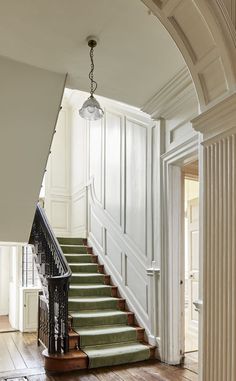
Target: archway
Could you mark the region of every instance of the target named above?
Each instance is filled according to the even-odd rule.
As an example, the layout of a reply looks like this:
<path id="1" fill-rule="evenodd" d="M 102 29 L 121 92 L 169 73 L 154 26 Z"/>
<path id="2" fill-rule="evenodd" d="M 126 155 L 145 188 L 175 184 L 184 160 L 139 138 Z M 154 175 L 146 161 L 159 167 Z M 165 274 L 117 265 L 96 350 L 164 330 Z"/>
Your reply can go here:
<path id="1" fill-rule="evenodd" d="M 236 55 L 235 50 L 236 36 L 235 27 L 233 23 L 233 15 L 229 13 L 223 0 L 216 1 L 188 0 L 142 0 L 159 19 L 168 31 L 176 43 L 184 58 L 191 74 L 199 100 L 200 112 L 204 112 L 218 102 L 231 94 L 235 91 L 236 75 L 236 68 L 234 64 Z"/>
<path id="2" fill-rule="evenodd" d="M 236 130 L 235 57 L 235 27 L 234 2 L 227 2 L 223 0 L 210 1 L 192 0 L 142 0 L 160 20 L 173 38 L 185 59 L 195 85 L 199 103 L 199 116 L 192 121 L 193 128 L 202 133 L 202 148 L 200 148 L 201 208 L 201 242 L 200 251 L 203 264 L 203 305 L 201 317 L 203 326 L 202 357 L 202 368 L 200 372 L 200 380 L 207 381 L 231 381 L 236 379 L 235 352 L 236 333 L 235 314 L 236 267 L 235 260 L 235 235 L 236 217 L 235 213 L 236 171 Z"/>

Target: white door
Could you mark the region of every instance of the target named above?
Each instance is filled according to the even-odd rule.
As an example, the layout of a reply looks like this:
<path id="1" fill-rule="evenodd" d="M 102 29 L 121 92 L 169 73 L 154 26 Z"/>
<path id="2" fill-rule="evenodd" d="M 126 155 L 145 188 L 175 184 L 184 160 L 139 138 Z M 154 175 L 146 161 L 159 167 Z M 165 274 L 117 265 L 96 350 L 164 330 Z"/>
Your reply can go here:
<path id="1" fill-rule="evenodd" d="M 23 332 L 32 332 L 37 330 L 38 322 L 38 294 L 39 290 L 38 289 L 36 290 L 22 289 L 23 295 L 24 308 L 23 317 Z"/>
<path id="2" fill-rule="evenodd" d="M 188 201 L 187 213 L 188 227 L 188 256 L 187 287 L 187 305 L 185 317 L 186 321 L 186 329 L 185 348 L 185 352 L 193 351 L 198 349 L 198 313 L 195 309 L 193 302 L 198 299 L 199 279 L 199 201 L 198 197 Z"/>

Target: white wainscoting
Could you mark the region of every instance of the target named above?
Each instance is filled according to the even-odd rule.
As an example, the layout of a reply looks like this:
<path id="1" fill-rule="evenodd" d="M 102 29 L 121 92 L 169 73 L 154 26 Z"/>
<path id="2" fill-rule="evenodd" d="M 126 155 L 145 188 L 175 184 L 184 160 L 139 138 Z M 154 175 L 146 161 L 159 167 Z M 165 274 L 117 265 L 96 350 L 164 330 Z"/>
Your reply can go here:
<path id="1" fill-rule="evenodd" d="M 73 107 L 71 110 L 71 236 L 76 237 L 87 238 L 87 190 L 86 186 L 87 180 L 87 174 L 89 163 L 87 155 L 88 147 L 87 149 L 88 140 L 87 135 L 88 131 L 87 126 L 87 122 L 79 116 L 78 107 Z"/>
<path id="2" fill-rule="evenodd" d="M 56 128 L 56 133 L 53 140 L 45 177 L 45 210 L 47 215 L 56 235 L 59 236 L 69 236 L 71 232 L 71 212 L 70 181 L 70 157 L 71 151 L 69 113 L 69 109 L 64 105 L 60 112 Z"/>
<path id="3" fill-rule="evenodd" d="M 79 191 L 72 195 L 71 202 L 71 232 L 72 236 L 76 237 L 85 238 L 87 237 L 87 210 L 86 212 L 87 206 L 87 199 L 86 188 L 84 187 Z"/>
<path id="4" fill-rule="evenodd" d="M 121 211 L 122 199 L 122 144 L 121 146 L 122 138 L 122 132 L 124 124 L 124 118 L 122 114 L 106 111 L 105 138 L 105 209 L 111 216 L 118 225 L 122 226 L 122 215 Z"/>
<path id="5" fill-rule="evenodd" d="M 103 168 L 103 152 L 104 146 L 103 142 L 104 140 L 103 134 L 104 128 L 103 130 L 104 124 L 103 126 L 104 119 L 91 123 L 89 129 L 90 129 L 89 138 L 89 177 L 94 176 L 94 183 L 96 198 L 102 206 L 103 202 L 103 186 L 102 182 Z"/>
<path id="6" fill-rule="evenodd" d="M 137 246 L 141 255 L 147 256 L 146 248 L 147 240 L 146 230 L 147 232 L 147 130 L 146 126 L 137 123 L 127 118 L 126 123 L 126 134 L 125 138 L 126 142 L 125 151 L 126 156 L 125 159 L 125 183 L 126 187 L 125 192 L 125 232 Z"/>
<path id="7" fill-rule="evenodd" d="M 118 109 L 107 107 L 103 121 L 90 124 L 88 137 L 89 141 L 89 171 L 90 183 L 88 187 L 88 198 L 89 202 L 88 215 L 88 233 L 89 243 L 100 256 L 100 260 L 105 266 L 106 271 L 110 274 L 114 283 L 118 285 L 121 293 L 126 299 L 130 309 L 135 312 L 139 323 L 146 328 L 147 334 L 152 337 L 152 330 L 150 316 L 150 284 L 146 269 L 151 266 L 153 257 L 152 246 L 147 244 L 148 239 L 152 240 L 152 224 L 151 218 L 152 198 L 151 186 L 152 176 L 152 164 L 151 160 L 152 144 L 152 128 L 156 123 L 144 116 L 122 112 Z"/>

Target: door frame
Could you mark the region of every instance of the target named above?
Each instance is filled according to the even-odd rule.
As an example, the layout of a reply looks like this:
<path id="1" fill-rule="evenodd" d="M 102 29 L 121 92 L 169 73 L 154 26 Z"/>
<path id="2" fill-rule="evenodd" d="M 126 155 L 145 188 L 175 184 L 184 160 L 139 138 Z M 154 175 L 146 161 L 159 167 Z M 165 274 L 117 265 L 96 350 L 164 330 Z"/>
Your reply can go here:
<path id="1" fill-rule="evenodd" d="M 183 312 L 184 302 L 184 262 L 183 248 L 184 244 L 183 215 L 183 184 L 182 167 L 194 160 L 199 159 L 199 170 L 200 172 L 201 158 L 200 135 L 194 135 L 191 139 L 168 152 L 164 153 L 161 157 L 162 182 L 161 187 L 161 203 L 162 207 L 161 214 L 161 224 L 162 228 L 161 241 L 161 317 L 161 357 L 162 361 L 172 364 L 179 364 L 182 360 L 184 352 L 184 316 Z M 201 266 L 199 268 L 199 283 L 202 283 Z M 201 190 L 199 196 L 200 211 L 201 209 Z M 201 323 L 199 326 L 199 337 L 201 334 Z M 200 175 L 199 180 L 200 188 L 202 183 Z M 200 254 L 199 256 L 199 262 L 201 262 Z M 198 246 L 201 247 L 200 241 Z M 199 235 L 201 241 L 201 233 Z"/>

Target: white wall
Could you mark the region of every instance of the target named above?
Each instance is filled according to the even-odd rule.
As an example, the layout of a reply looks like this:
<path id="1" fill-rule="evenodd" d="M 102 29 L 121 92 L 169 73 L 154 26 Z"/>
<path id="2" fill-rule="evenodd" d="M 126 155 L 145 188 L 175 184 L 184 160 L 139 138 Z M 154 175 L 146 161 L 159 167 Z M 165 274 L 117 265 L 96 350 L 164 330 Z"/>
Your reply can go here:
<path id="1" fill-rule="evenodd" d="M 151 178 L 152 166 L 151 162 L 152 140 L 152 128 L 156 125 L 151 119 L 140 112 L 116 105 L 112 106 L 108 104 L 105 110 L 104 120 L 91 123 L 89 127 L 89 178 L 92 182 L 89 191 L 88 233 L 89 242 L 100 255 L 108 272 L 112 274 L 113 282 L 118 284 L 121 292 L 128 300 L 130 308 L 138 311 L 139 321 L 150 331 L 149 311 L 151 307 L 149 303 L 149 289 L 147 269 L 152 264 L 152 254 L 151 235 L 152 231 L 151 220 L 152 199 L 151 190 Z"/>
<path id="2" fill-rule="evenodd" d="M 10 272 L 9 293 L 10 297 L 9 298 L 9 321 L 12 327 L 19 330 L 19 325 L 20 303 L 20 292 L 21 282 L 22 260 L 22 247 L 13 246 L 9 247 L 10 265 Z M 23 308 L 23 306 L 20 307 Z"/>
<path id="3" fill-rule="evenodd" d="M 0 204 L 0 241 L 9 242 L 27 242 L 31 228 L 47 158 L 64 88 L 65 75 L 52 72 L 0 57 L 0 81 L 1 85 L 0 100 L 0 168 L 1 177 Z"/>

